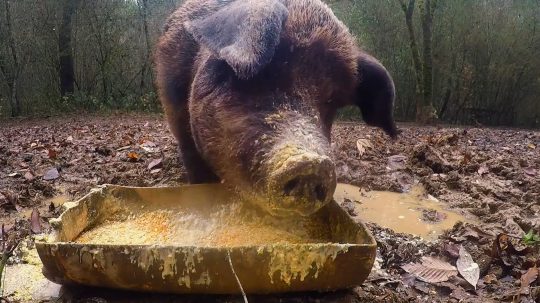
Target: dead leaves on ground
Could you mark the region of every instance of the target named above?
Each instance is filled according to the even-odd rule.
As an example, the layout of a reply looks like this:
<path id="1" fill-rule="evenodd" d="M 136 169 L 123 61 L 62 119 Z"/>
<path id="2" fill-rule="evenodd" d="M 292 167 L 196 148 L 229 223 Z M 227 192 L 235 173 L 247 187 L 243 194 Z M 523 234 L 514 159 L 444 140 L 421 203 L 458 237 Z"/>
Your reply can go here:
<path id="1" fill-rule="evenodd" d="M 128 152 L 127 155 L 127 159 L 131 162 L 135 162 L 139 161 L 140 157 L 136 152 Z"/>
<path id="2" fill-rule="evenodd" d="M 43 176 L 43 180 L 50 181 L 58 179 L 60 176 L 59 171 L 55 168 L 51 168 L 45 172 Z"/>
<path id="3" fill-rule="evenodd" d="M 42 232 L 41 220 L 40 217 L 39 210 L 36 208 L 35 207 L 32 211 L 30 220 L 31 226 L 31 230 L 34 234 L 38 234 Z"/>
<path id="4" fill-rule="evenodd" d="M 525 295 L 529 294 L 529 290 L 530 286 L 533 282 L 537 281 L 539 276 L 539 272 L 538 268 L 535 266 L 530 268 L 529 268 L 526 273 L 521 276 L 520 280 L 521 284 L 520 293 L 521 295 Z"/>
<path id="5" fill-rule="evenodd" d="M 459 257 L 456 263 L 457 267 L 441 259 L 432 257 L 422 257 L 422 263 L 410 263 L 403 266 L 402 267 L 405 271 L 411 274 L 421 281 L 429 283 L 435 283 L 446 282 L 452 277 L 457 276 L 458 273 L 476 289 L 480 274 L 480 272 L 478 264 L 474 262 L 471 256 L 462 245 L 459 249 Z"/>
<path id="6" fill-rule="evenodd" d="M 356 143 L 357 149 L 360 157 L 368 150 L 373 148 L 373 145 L 369 139 L 358 139 Z"/>
<path id="7" fill-rule="evenodd" d="M 152 160 L 150 163 L 149 163 L 147 168 L 152 172 L 154 172 L 158 170 L 162 167 L 163 161 L 163 159 L 161 158 L 157 159 Z"/>
<path id="8" fill-rule="evenodd" d="M 422 263 L 410 263 L 403 266 L 402 267 L 405 271 L 413 275 L 418 279 L 424 282 L 431 283 L 436 283 L 448 281 L 449 278 L 457 275 L 458 271 L 456 267 L 451 265 L 443 260 L 431 257 L 422 257 Z"/>
<path id="9" fill-rule="evenodd" d="M 501 233 L 497 235 L 493 241 L 492 249 L 484 252 L 488 263 L 484 263 L 483 271 L 463 245 L 452 243 L 447 243 L 441 247 L 441 251 L 448 257 L 455 260 L 455 267 L 451 261 L 436 257 L 423 257 L 421 263 L 411 263 L 403 265 L 402 269 L 420 281 L 436 285 L 438 287 L 449 287 L 454 295 L 459 291 L 466 293 L 467 288 L 465 284 L 454 285 L 450 288 L 450 284 L 454 284 L 459 280 L 458 273 L 463 278 L 461 282 L 471 284 L 476 292 L 478 287 L 484 288 L 491 284 L 491 287 L 519 279 L 519 287 L 503 295 L 506 297 L 513 298 L 514 302 L 521 302 L 521 296 L 528 296 L 533 300 L 538 299 L 536 292 L 530 290 L 540 284 L 539 274 L 540 258 L 540 247 L 535 247 L 540 243 L 530 239 L 540 238 L 540 236 L 531 231 L 522 239 Z M 468 240 L 472 241 L 487 237 L 492 238 L 489 234 L 469 226 L 469 228 L 463 228 L 464 234 L 458 237 L 463 241 Z M 493 271 L 489 269 L 493 267 L 502 268 L 502 272 Z M 515 248 L 524 245 L 533 245 L 523 248 Z M 476 254 L 478 258 L 478 253 L 482 253 L 482 249 Z M 481 275 L 484 275 L 480 284 Z M 472 293 L 472 288 L 467 291 Z"/>
<path id="10" fill-rule="evenodd" d="M 464 279 L 468 282 L 476 289 L 478 281 L 480 277 L 480 272 L 479 265 L 473 261 L 472 256 L 468 253 L 462 245 L 459 251 L 459 257 L 456 263 L 458 271 Z"/>

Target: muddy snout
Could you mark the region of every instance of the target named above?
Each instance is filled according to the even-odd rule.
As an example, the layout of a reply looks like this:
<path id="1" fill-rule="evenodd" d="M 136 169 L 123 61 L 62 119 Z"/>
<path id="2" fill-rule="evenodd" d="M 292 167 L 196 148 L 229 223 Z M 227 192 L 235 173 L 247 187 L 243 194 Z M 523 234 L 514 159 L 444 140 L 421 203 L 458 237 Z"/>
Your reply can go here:
<path id="1" fill-rule="evenodd" d="M 305 152 L 288 157 L 284 156 L 276 157 L 279 164 L 275 170 L 271 172 L 269 179 L 268 186 L 269 193 L 276 198 L 272 206 L 272 210 L 276 213 L 285 215 L 297 213 L 304 216 L 310 215 L 317 211 L 331 200 L 336 187 L 336 180 L 335 167 L 333 161 L 327 156 L 314 153 Z"/>

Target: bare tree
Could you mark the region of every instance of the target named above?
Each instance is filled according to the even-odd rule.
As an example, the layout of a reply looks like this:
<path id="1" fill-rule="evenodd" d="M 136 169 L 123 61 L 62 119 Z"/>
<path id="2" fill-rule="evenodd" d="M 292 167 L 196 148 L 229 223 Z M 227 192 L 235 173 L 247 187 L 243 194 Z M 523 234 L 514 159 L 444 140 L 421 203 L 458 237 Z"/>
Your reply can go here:
<path id="1" fill-rule="evenodd" d="M 415 71 L 416 121 L 422 123 L 427 123 L 432 122 L 437 118 L 436 111 L 433 106 L 433 55 L 432 50 L 433 28 L 433 16 L 435 5 L 435 0 L 423 0 L 419 1 L 422 25 L 422 40 L 423 44 L 422 51 L 422 61 L 421 59 L 413 20 L 415 9 L 417 2 L 414 0 L 398 0 L 405 16 L 405 21 L 410 41 L 409 45 L 412 55 L 414 71 Z"/>
<path id="2" fill-rule="evenodd" d="M 62 96 L 73 94 L 74 90 L 75 77 L 74 68 L 74 64 L 72 44 L 72 20 L 78 6 L 80 0 L 64 0 L 62 10 L 62 21 L 59 30 L 58 46 L 59 52 L 59 67 L 60 91 Z"/>
<path id="3" fill-rule="evenodd" d="M 11 66 L 8 65 L 7 58 L 0 57 L 0 70 L 6 80 L 9 92 L 9 96 L 11 111 L 11 116 L 14 117 L 21 114 L 21 104 L 18 91 L 18 83 L 19 77 L 22 71 L 22 66 L 17 51 L 14 37 L 11 13 L 11 5 L 10 0 L 4 0 L 5 21 L 8 51 L 11 55 Z"/>

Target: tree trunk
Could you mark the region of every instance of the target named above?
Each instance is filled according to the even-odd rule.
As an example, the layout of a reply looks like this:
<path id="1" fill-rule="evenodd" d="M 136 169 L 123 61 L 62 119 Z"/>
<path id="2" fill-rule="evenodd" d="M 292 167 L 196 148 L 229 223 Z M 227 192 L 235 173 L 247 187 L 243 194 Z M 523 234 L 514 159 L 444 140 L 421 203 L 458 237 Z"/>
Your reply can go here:
<path id="1" fill-rule="evenodd" d="M 21 72 L 21 67 L 18 56 L 15 43 L 13 32 L 13 26 L 11 17 L 10 4 L 10 0 L 5 0 L 4 5 L 6 17 L 6 23 L 8 39 L 9 48 L 11 52 L 13 67 L 10 75 L 5 75 L 7 80 L 10 94 L 9 99 L 10 97 L 11 116 L 14 117 L 21 115 L 21 107 L 20 100 L 17 87 L 18 78 Z"/>
<path id="2" fill-rule="evenodd" d="M 405 3 L 404 0 L 399 0 L 403 11 L 405 15 L 405 19 L 408 32 L 409 36 L 409 44 L 411 51 L 413 61 L 413 65 L 415 73 L 415 104 L 422 96 L 423 92 L 422 69 L 422 65 L 420 59 L 420 54 L 414 28 L 413 18 L 415 5 L 416 0 L 409 0 L 408 4 Z"/>
<path id="3" fill-rule="evenodd" d="M 430 0 L 424 0 L 421 20 L 423 37 L 423 68 L 422 72 L 423 76 L 422 78 L 423 82 L 423 95 L 417 104 L 417 111 L 416 120 L 422 124 L 435 122 L 437 118 L 437 113 L 433 105 L 433 58 L 432 47 L 433 25 L 433 15 L 434 3 Z"/>
<path id="4" fill-rule="evenodd" d="M 59 54 L 59 68 L 60 90 L 62 96 L 73 94 L 74 90 L 75 77 L 74 72 L 74 62 L 72 44 L 72 22 L 73 16 L 78 6 L 80 0 L 64 0 L 62 22 L 59 29 L 59 38 L 58 42 Z"/>

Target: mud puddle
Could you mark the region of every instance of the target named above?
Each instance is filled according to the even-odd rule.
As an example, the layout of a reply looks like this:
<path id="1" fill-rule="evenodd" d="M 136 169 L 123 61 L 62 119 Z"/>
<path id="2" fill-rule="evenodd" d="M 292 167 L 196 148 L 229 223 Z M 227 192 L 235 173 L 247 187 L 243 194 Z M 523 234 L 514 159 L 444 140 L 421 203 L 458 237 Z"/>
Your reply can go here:
<path id="1" fill-rule="evenodd" d="M 458 221 L 467 222 L 471 222 L 471 220 L 457 213 L 444 209 L 443 205 L 435 199 L 426 195 L 424 188 L 417 185 L 408 193 L 400 193 L 380 191 L 373 191 L 365 192 L 359 187 L 346 184 L 338 184 L 334 197 L 338 203 L 342 203 L 346 199 L 351 200 L 354 204 L 355 210 L 360 218 L 367 222 L 375 223 L 383 227 L 390 228 L 396 232 L 412 234 L 430 240 L 434 240 L 446 230 L 451 229 Z"/>

